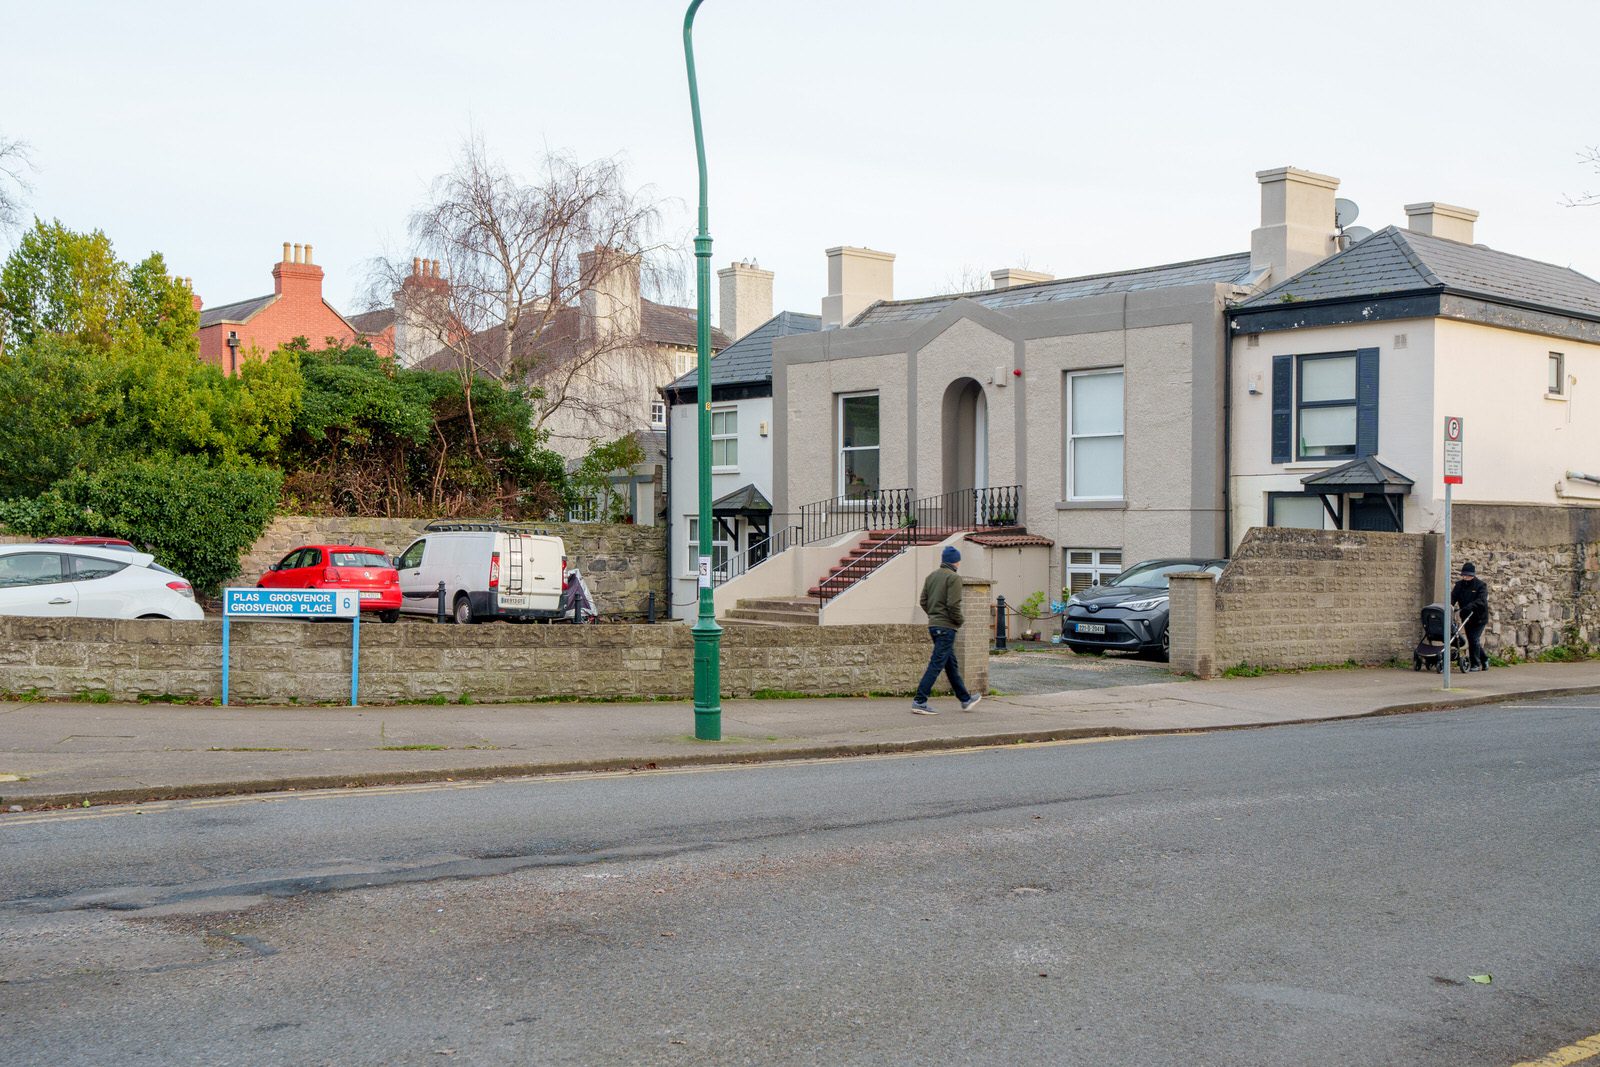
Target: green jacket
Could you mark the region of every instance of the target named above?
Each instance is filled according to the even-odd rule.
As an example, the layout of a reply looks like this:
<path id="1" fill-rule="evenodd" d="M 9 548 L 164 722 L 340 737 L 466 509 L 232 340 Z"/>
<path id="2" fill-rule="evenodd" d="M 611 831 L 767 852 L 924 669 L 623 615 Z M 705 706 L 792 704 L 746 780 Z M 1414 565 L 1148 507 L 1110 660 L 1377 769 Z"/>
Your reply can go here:
<path id="1" fill-rule="evenodd" d="M 920 599 L 920 606 L 928 614 L 928 626 L 958 629 L 964 622 L 962 607 L 963 585 L 955 569 L 942 564 L 939 569 L 929 574 L 925 580 Z"/>

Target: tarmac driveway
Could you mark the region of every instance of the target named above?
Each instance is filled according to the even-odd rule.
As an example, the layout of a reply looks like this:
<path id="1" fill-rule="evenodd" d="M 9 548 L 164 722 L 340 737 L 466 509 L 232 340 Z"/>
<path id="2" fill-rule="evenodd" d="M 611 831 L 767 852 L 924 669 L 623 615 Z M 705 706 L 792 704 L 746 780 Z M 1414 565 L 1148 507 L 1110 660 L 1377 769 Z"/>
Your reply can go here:
<path id="1" fill-rule="evenodd" d="M 1164 664 L 1153 660 L 1113 654 L 1098 656 L 1079 655 L 1051 645 L 1037 650 L 1013 650 L 990 656 L 989 666 L 991 691 L 1010 695 L 1034 695 L 1076 690 L 1179 681 L 1183 677 L 1169 672 Z"/>

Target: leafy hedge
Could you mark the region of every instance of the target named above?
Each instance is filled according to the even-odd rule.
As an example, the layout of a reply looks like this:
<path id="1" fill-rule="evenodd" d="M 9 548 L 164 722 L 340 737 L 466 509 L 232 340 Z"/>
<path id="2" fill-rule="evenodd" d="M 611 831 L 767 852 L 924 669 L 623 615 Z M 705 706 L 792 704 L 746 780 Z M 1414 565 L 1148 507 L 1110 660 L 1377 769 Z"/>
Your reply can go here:
<path id="1" fill-rule="evenodd" d="M 213 592 L 237 573 L 240 555 L 258 540 L 274 513 L 282 478 L 276 470 L 248 464 L 213 466 L 199 457 L 155 457 L 146 459 L 117 458 L 91 472 L 69 475 L 35 498 L 0 502 L 0 520 L 20 534 L 35 536 L 83 534 L 123 537 L 141 546 L 203 590 Z"/>

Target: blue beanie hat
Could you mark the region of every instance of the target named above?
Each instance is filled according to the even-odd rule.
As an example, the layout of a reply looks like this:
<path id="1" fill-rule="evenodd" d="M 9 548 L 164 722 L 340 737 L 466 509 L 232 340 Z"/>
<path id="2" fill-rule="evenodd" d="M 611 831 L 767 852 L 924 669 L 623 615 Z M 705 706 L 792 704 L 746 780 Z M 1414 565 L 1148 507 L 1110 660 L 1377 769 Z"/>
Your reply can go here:
<path id="1" fill-rule="evenodd" d="M 953 546 L 946 546 L 943 550 L 941 557 L 941 564 L 950 564 L 958 562 L 961 558 L 960 552 Z"/>

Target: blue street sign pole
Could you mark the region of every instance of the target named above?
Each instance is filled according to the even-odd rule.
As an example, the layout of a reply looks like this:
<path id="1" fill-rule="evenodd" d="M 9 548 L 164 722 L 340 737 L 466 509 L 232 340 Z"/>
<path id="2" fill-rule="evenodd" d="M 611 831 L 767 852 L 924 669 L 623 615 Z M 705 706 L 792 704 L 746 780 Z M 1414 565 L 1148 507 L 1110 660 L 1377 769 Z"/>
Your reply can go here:
<path id="1" fill-rule="evenodd" d="M 360 627 L 360 614 L 358 610 L 352 621 L 352 629 L 351 706 L 358 706 L 359 683 Z"/>
<path id="2" fill-rule="evenodd" d="M 226 706 L 229 702 L 230 634 L 230 616 L 225 613 L 223 617 L 222 642 L 222 676 L 221 705 Z"/>

